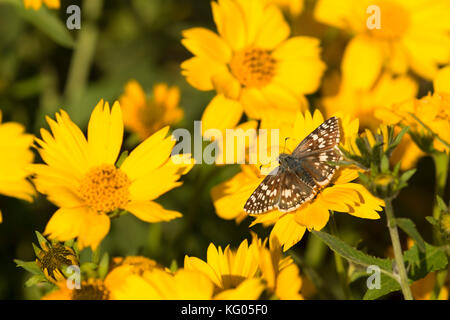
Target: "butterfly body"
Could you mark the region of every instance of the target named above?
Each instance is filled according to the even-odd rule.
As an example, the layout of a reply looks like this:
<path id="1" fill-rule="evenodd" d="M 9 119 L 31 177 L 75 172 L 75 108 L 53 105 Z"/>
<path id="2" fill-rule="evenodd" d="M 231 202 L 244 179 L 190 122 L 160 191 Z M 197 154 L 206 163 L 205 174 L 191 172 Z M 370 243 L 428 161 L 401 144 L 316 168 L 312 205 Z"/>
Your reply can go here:
<path id="1" fill-rule="evenodd" d="M 337 168 L 329 164 L 329 162 L 338 162 L 341 158 L 341 153 L 336 147 L 339 142 L 340 136 L 338 120 L 336 117 L 332 117 L 323 123 L 306 137 L 295 149 L 291 154 L 281 153 L 278 158 L 279 166 L 269 173 L 248 199 L 244 207 L 245 211 L 250 214 L 260 214 L 277 208 L 280 212 L 288 212 L 296 210 L 303 204 L 313 199 L 319 190 L 329 184 Z"/>

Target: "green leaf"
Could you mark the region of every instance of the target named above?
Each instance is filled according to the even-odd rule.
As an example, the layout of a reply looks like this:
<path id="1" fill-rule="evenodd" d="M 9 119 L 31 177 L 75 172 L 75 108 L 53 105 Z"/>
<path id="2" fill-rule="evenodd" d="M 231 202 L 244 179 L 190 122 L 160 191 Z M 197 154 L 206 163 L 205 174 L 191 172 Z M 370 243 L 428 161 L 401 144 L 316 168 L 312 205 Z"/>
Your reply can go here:
<path id="1" fill-rule="evenodd" d="M 120 155 L 118 161 L 117 159 L 116 167 L 118 167 L 119 168 L 128 156 L 129 154 L 127 150 L 123 151 Z"/>
<path id="2" fill-rule="evenodd" d="M 368 266 L 375 265 L 379 267 L 383 272 L 393 276 L 392 271 L 392 262 L 391 260 L 374 257 L 360 251 L 352 247 L 343 241 L 332 235 L 325 232 L 312 230 L 312 233 L 318 237 L 332 250 L 344 258 L 356 264 L 364 266 Z"/>
<path id="3" fill-rule="evenodd" d="M 435 227 L 439 227 L 439 221 L 433 217 L 431 216 L 426 216 L 425 218 L 429 223 Z"/>
<path id="4" fill-rule="evenodd" d="M 103 279 L 105 278 L 109 268 L 109 257 L 108 253 L 104 253 L 102 257 L 98 266 L 98 273 L 100 278 Z"/>
<path id="5" fill-rule="evenodd" d="M 17 267 L 20 267 L 35 275 L 42 274 L 43 274 L 41 270 L 37 265 L 35 261 L 30 261 L 28 262 L 16 259 L 14 259 L 15 264 L 16 262 Z"/>
<path id="6" fill-rule="evenodd" d="M 39 244 L 42 249 L 44 248 L 43 244 L 44 244 L 48 247 L 49 247 L 49 243 L 47 239 L 39 232 L 37 231 L 35 231 L 36 236 L 38 240 Z"/>
<path id="7" fill-rule="evenodd" d="M 416 244 L 411 248 L 404 253 L 404 257 L 405 265 L 409 271 L 408 272 L 408 277 L 415 281 L 425 277 L 429 273 L 438 270 L 444 269 L 448 264 L 448 259 L 446 254 L 441 248 L 425 243 L 426 252 L 421 252 Z"/>
<path id="8" fill-rule="evenodd" d="M 74 41 L 72 37 L 65 24 L 59 20 L 57 16 L 49 11 L 44 5 L 39 10 L 25 9 L 23 1 L 19 0 L 1 0 L 0 3 L 8 3 L 14 5 L 17 9 L 19 15 L 25 20 L 33 25 L 44 33 L 48 36 L 54 41 L 62 46 L 70 48 L 74 46 Z"/>
<path id="9" fill-rule="evenodd" d="M 34 275 L 28 279 L 25 283 L 26 286 L 29 287 L 30 287 L 37 284 L 42 282 L 46 282 L 48 281 L 45 277 L 44 275 Z"/>
<path id="10" fill-rule="evenodd" d="M 406 182 L 415 174 L 416 170 L 417 169 L 412 169 L 410 170 L 409 170 L 403 173 L 401 177 L 400 176 L 400 181 L 405 182 Z"/>
<path id="11" fill-rule="evenodd" d="M 420 251 L 416 243 L 411 249 L 404 252 L 404 260 L 406 268 L 408 272 L 408 277 L 410 284 L 414 281 L 424 278 L 428 273 L 446 268 L 448 261 L 447 257 L 443 251 L 443 250 L 438 247 L 432 246 L 425 242 L 425 252 Z M 362 299 L 371 300 L 379 298 L 389 293 L 400 290 L 401 288 L 398 282 L 394 279 L 389 277 L 382 273 L 380 275 L 380 289 L 368 289 Z"/>
<path id="12" fill-rule="evenodd" d="M 374 300 L 379 298 L 389 293 L 397 291 L 401 289 L 399 282 L 392 278 L 382 273 L 380 273 L 380 287 L 379 289 L 375 288 L 371 289 L 368 289 L 363 297 L 364 300 Z"/>
<path id="13" fill-rule="evenodd" d="M 439 195 L 436 195 L 436 197 L 437 203 L 442 212 L 448 212 L 449 210 L 449 209 L 443 200 Z"/>
<path id="14" fill-rule="evenodd" d="M 407 218 L 397 218 L 396 221 L 397 226 L 400 228 L 408 235 L 414 240 L 418 247 L 421 252 L 425 252 L 425 242 L 418 231 L 413 221 Z"/>

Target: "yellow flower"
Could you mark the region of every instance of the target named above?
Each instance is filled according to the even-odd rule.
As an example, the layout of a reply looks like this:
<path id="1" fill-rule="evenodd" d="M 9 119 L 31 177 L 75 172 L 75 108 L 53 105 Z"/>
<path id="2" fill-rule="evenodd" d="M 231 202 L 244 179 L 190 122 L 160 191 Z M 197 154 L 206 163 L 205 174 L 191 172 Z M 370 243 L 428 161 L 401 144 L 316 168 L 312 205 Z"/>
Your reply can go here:
<path id="1" fill-rule="evenodd" d="M 226 98 L 241 102 L 228 110 L 221 110 L 222 104 L 210 104 L 202 117 L 203 126 L 207 128 L 213 127 L 210 123 L 225 113 L 234 113 L 228 115 L 229 123 L 225 126 L 229 128 L 234 127 L 244 111 L 250 118 L 260 118 L 263 110 L 274 108 L 284 110 L 295 111 L 308 106 L 304 95 L 312 93 L 318 88 L 325 65 L 320 59 L 319 39 L 301 36 L 289 38 L 290 29 L 279 8 L 273 5 L 266 5 L 260 0 L 221 0 L 211 3 L 213 16 L 219 34 L 204 28 L 193 28 L 184 31 L 182 43 L 195 56 L 182 63 L 182 73 L 192 86 L 200 90 L 215 90 Z"/>
<path id="2" fill-rule="evenodd" d="M 450 65 L 439 71 L 434 81 L 434 94 L 429 93 L 428 95 L 419 99 L 410 99 L 401 103 L 386 106 L 375 111 L 375 116 L 386 124 L 395 124 L 400 123 L 411 126 L 411 130 L 414 134 L 418 134 L 422 136 L 431 136 L 430 129 L 447 143 L 450 143 L 450 90 L 447 85 L 450 81 Z M 449 148 L 438 139 L 433 139 L 433 147 L 440 151 L 445 151 Z M 423 124 L 427 127 L 426 129 Z"/>
<path id="3" fill-rule="evenodd" d="M 195 257 L 185 256 L 184 265 L 184 269 L 200 272 L 204 274 L 214 283 L 216 299 L 257 299 L 263 291 L 264 287 L 259 279 L 257 279 L 257 272 L 259 263 L 258 258 L 254 253 L 252 248 L 253 244 L 249 246 L 247 240 L 244 240 L 237 250 L 232 250 L 229 245 L 223 250 L 220 246 L 216 248 L 214 244 L 210 244 L 207 250 L 207 262 Z"/>
<path id="4" fill-rule="evenodd" d="M 357 169 L 349 168 L 340 168 L 335 175 L 330 185 L 320 191 L 314 199 L 293 212 L 285 213 L 275 210 L 271 211 L 266 214 L 257 215 L 251 226 L 260 223 L 267 225 L 274 224 L 271 234 L 271 241 L 278 241 L 285 251 L 295 244 L 300 241 L 306 229 L 320 230 L 327 224 L 329 217 L 329 210 L 344 212 L 357 217 L 369 219 L 379 219 L 377 211 L 381 210 L 384 202 L 370 194 L 370 192 L 361 185 L 352 181 L 358 177 Z M 213 188 L 212 195 L 217 214 L 224 219 L 242 219 L 245 214 L 243 210 L 244 204 L 263 179 L 256 165 L 241 165 L 242 171 L 229 180 Z M 285 118 L 280 119 L 274 115 L 262 121 L 262 127 L 275 128 L 280 128 L 280 145 L 284 145 L 286 137 L 290 137 L 286 142 L 286 152 L 292 151 L 304 138 L 324 121 L 322 114 L 316 110 L 312 116 L 308 111 L 303 114 L 299 112 L 295 117 Z M 357 120 L 350 121 L 349 117 L 341 116 L 341 125 L 343 131 L 341 135 L 341 145 L 347 150 L 357 135 L 359 126 Z"/>
<path id="5" fill-rule="evenodd" d="M 122 266 L 114 269 L 108 273 L 104 280 L 97 278 L 91 278 L 81 281 L 79 290 L 78 288 L 68 286 L 68 281 L 62 281 L 58 282 L 58 288 L 54 291 L 42 297 L 43 300 L 128 300 L 145 299 L 149 298 L 149 294 L 146 291 L 148 287 L 143 279 L 139 276 L 132 273 L 130 266 Z M 74 282 L 70 282 L 71 286 L 75 286 Z"/>
<path id="6" fill-rule="evenodd" d="M 142 275 L 146 271 L 151 270 L 155 268 L 163 268 L 157 262 L 151 259 L 141 256 L 128 256 L 126 257 L 116 257 L 112 259 L 112 264 L 111 268 L 116 268 L 120 266 L 126 265 L 131 266 L 131 272 L 135 274 Z"/>
<path id="7" fill-rule="evenodd" d="M 300 293 L 302 286 L 302 280 L 299 274 L 299 270 L 297 266 L 293 261 L 291 257 L 282 257 L 280 244 L 275 241 L 271 241 L 268 249 L 266 246 L 267 238 L 263 242 L 254 235 L 253 236 L 253 242 L 259 262 L 259 266 L 262 276 L 266 283 L 267 288 L 277 297 L 282 300 L 299 300 L 304 298 Z"/>
<path id="8" fill-rule="evenodd" d="M 446 0 L 411 1 L 407 0 L 344 0 L 340 1 L 328 0 L 320 0 L 317 4 L 315 10 L 315 16 L 318 21 L 345 30 L 354 35 L 345 50 L 341 66 L 344 81 L 355 87 L 366 89 L 370 88 L 378 77 L 383 68 L 399 74 L 404 74 L 410 69 L 426 79 L 433 79 L 437 72 L 438 65 L 448 63 L 450 59 L 450 23 L 450 3 Z"/>
<path id="9" fill-rule="evenodd" d="M 142 141 L 160 129 L 167 125 L 171 125 L 178 122 L 183 116 L 183 110 L 178 107 L 180 96 L 179 88 L 175 86 L 171 87 L 164 83 L 158 83 L 153 88 L 153 95 L 152 99 L 147 99 L 146 94 L 138 82 L 134 80 L 130 80 L 125 86 L 125 91 L 119 100 L 122 108 L 125 128 L 137 134 Z"/>
<path id="10" fill-rule="evenodd" d="M 339 90 L 337 94 L 333 96 L 325 96 L 322 100 L 327 116 L 334 114 L 339 111 L 353 118 L 359 118 L 361 127 L 374 129 L 379 125 L 380 121 L 374 117 L 374 111 L 380 108 L 402 102 L 414 98 L 418 91 L 418 87 L 415 81 L 411 78 L 407 76 L 394 77 L 391 73 L 384 72 L 371 88 L 367 89 L 360 89 L 347 85 L 349 84 L 341 81 Z"/>
<path id="11" fill-rule="evenodd" d="M 181 269 L 177 271 L 173 274 L 169 272 L 159 269 L 153 269 L 152 271 L 148 271 L 143 274 L 143 277 L 150 287 L 148 292 L 151 292 L 155 299 L 172 300 L 209 300 L 213 298 L 214 285 L 208 277 L 202 273 L 197 271 Z"/>
<path id="12" fill-rule="evenodd" d="M 436 272 L 432 272 L 428 274 L 423 278 L 418 280 L 411 284 L 411 291 L 415 300 L 430 300 L 432 291 L 436 282 Z M 449 294 L 448 296 L 449 285 L 442 287 L 438 295 L 437 300 L 448 300 Z"/>
<path id="13" fill-rule="evenodd" d="M 94 250 L 110 230 L 110 215 L 117 215 L 118 211 L 126 210 L 145 222 L 169 221 L 182 215 L 178 212 L 165 209 L 153 200 L 182 183 L 178 179 L 192 168 L 193 161 L 189 155 L 170 156 L 175 140 L 171 137 L 166 137 L 169 128 L 165 127 L 154 134 L 134 149 L 118 168 L 116 162 L 121 148 L 123 135 L 123 122 L 120 104 L 116 101 L 110 111 L 109 104 L 101 100 L 94 109 L 89 122 L 87 140 L 79 128 L 75 125 L 64 110 L 56 114 L 56 121 L 47 118 L 52 133 L 41 128 L 42 139 L 37 139 L 39 153 L 46 164 L 35 164 L 33 170 L 36 174 L 34 181 L 37 189 L 59 208 L 48 222 L 45 231 L 49 238 L 64 241 L 78 237 L 78 245 L 80 249 L 91 246 Z"/>
<path id="14" fill-rule="evenodd" d="M 33 162 L 34 157 L 33 152 L 29 149 L 33 141 L 33 136 L 24 133 L 25 129 L 21 124 L 14 122 L 8 122 L 2 123 L 2 113 L 0 109 L 0 194 L 25 200 L 31 202 L 35 193 L 33 186 L 26 179 L 29 173 L 26 169 L 29 164 Z M 0 209 L 0 224 L 2 221 L 2 214 Z"/>
<path id="15" fill-rule="evenodd" d="M 34 10 L 39 10 L 42 5 L 42 3 L 45 3 L 47 7 L 54 9 L 59 9 L 60 7 L 60 0 L 24 0 L 24 4 L 26 9 L 28 9 L 30 8 Z"/>

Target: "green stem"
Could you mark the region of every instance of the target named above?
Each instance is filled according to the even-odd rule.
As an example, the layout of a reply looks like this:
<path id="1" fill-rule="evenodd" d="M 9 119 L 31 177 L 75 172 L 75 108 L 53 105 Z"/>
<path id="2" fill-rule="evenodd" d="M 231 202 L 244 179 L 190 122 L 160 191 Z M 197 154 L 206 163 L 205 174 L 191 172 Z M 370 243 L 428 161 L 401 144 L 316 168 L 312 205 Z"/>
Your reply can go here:
<path id="1" fill-rule="evenodd" d="M 445 188 L 447 181 L 449 165 L 449 155 L 444 152 L 434 152 L 432 155 L 435 165 L 435 193 L 433 209 L 433 217 L 439 221 L 441 217 L 441 210 L 437 201 L 437 196 L 444 198 Z M 443 270 L 437 271 L 435 284 L 432 292 L 431 299 L 437 299 L 440 292 L 445 283 L 448 272 L 447 268 Z M 442 245 L 444 242 L 440 233 L 437 229 L 433 229 L 433 236 L 434 244 L 438 245 Z"/>
<path id="2" fill-rule="evenodd" d="M 410 289 L 407 275 L 404 263 L 399 237 L 398 230 L 396 225 L 394 213 L 392 205 L 391 199 L 385 199 L 385 211 L 387 219 L 387 223 L 391 239 L 395 260 L 396 265 L 398 269 L 399 277 L 399 281 L 402 291 L 405 300 L 413 300 L 412 294 Z"/>
<path id="3" fill-rule="evenodd" d="M 76 104 L 82 95 L 82 94 L 85 89 L 94 55 L 98 36 L 98 30 L 94 23 L 100 15 L 103 4 L 103 0 L 85 0 L 83 2 L 82 11 L 85 18 L 82 23 L 73 55 L 71 61 L 64 93 L 66 100 L 71 104 Z"/>
<path id="4" fill-rule="evenodd" d="M 349 287 L 348 280 L 347 271 L 345 267 L 343 258 L 335 252 L 334 253 L 334 257 L 336 269 L 339 279 L 344 295 L 345 299 L 350 300 L 348 299 L 352 299 L 351 292 Z M 330 214 L 330 230 L 332 235 L 338 238 L 339 238 L 337 226 L 334 215 L 334 212 L 331 211 Z"/>

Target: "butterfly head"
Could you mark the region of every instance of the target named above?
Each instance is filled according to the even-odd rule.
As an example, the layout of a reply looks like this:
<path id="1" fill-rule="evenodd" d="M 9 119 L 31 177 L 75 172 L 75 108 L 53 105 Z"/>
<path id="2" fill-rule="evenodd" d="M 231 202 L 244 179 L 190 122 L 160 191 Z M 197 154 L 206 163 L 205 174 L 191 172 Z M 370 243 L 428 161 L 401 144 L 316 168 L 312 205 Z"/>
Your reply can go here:
<path id="1" fill-rule="evenodd" d="M 280 153 L 278 157 L 278 161 L 280 165 L 282 165 L 286 163 L 287 159 L 289 156 L 289 154 L 284 153 Z"/>

